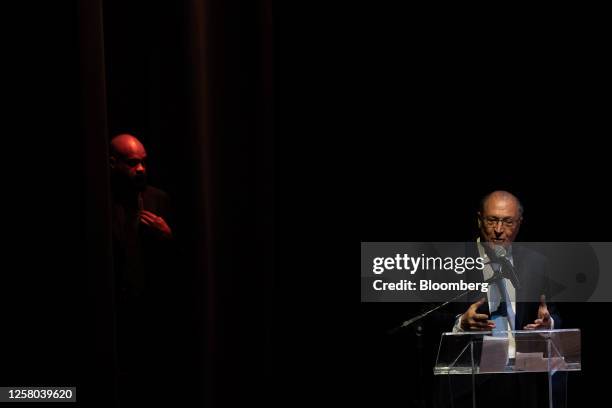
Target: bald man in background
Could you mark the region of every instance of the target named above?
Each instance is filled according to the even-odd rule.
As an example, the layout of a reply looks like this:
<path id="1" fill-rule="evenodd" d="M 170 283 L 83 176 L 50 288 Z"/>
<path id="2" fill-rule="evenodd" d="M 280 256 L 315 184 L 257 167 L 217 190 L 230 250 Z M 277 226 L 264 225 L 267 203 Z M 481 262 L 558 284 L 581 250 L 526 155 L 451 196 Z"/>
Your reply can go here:
<path id="1" fill-rule="evenodd" d="M 145 271 L 148 266 L 146 257 L 155 253 L 147 253 L 147 249 L 157 249 L 173 239 L 172 230 L 167 221 L 170 211 L 169 200 L 166 193 L 147 184 L 147 174 L 146 165 L 147 153 L 141 142 L 135 137 L 129 134 L 120 134 L 111 139 L 110 160 L 112 197 L 113 233 L 116 264 L 119 273 L 120 291 L 128 295 L 139 296 L 145 288 L 147 278 Z"/>
<path id="2" fill-rule="evenodd" d="M 168 381 L 168 376 L 163 359 L 171 359 L 172 322 L 177 313 L 172 312 L 172 285 L 175 280 L 169 272 L 175 270 L 174 238 L 170 220 L 170 203 L 166 193 L 147 184 L 147 155 L 145 147 L 134 135 L 120 134 L 112 138 L 110 145 L 110 158 L 112 209 L 113 252 L 116 288 L 117 322 L 117 342 L 119 373 L 119 392 L 121 402 L 128 406 L 144 403 L 148 397 L 159 401 L 159 393 L 150 392 L 155 388 L 159 392 Z"/>

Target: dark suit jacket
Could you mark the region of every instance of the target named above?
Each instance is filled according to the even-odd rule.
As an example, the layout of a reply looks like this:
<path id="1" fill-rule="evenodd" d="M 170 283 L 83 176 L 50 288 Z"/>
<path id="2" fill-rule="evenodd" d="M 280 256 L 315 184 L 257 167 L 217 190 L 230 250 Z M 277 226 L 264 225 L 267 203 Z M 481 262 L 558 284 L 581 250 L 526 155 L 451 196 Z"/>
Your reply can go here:
<path id="1" fill-rule="evenodd" d="M 171 240 L 162 239 L 153 231 L 139 222 L 138 215 L 138 208 L 126 206 L 119 197 L 113 200 L 112 214 L 113 226 L 113 251 L 117 288 L 120 295 L 129 297 L 140 296 L 160 279 L 168 269 L 173 250 L 173 244 Z M 154 187 L 148 186 L 141 194 L 142 198 L 143 209 L 162 217 L 172 228 L 173 226 L 168 195 L 163 191 Z"/>

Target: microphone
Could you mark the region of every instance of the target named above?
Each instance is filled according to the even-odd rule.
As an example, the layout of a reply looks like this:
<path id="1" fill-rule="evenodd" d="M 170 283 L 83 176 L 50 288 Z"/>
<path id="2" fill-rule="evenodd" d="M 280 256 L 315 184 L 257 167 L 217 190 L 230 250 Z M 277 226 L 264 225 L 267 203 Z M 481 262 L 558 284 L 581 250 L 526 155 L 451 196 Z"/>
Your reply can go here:
<path id="1" fill-rule="evenodd" d="M 507 276 L 511 280 L 514 285 L 516 289 L 520 289 L 520 282 L 517 275 L 514 267 L 508 256 L 506 249 L 500 245 L 494 245 L 494 256 L 497 260 L 501 261 L 502 267 L 502 276 Z"/>

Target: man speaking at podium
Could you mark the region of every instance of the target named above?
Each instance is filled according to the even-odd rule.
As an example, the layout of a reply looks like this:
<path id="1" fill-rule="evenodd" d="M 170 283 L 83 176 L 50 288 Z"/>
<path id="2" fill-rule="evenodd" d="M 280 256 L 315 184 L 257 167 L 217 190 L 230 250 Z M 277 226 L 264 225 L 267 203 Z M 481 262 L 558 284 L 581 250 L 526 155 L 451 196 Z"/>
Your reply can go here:
<path id="1" fill-rule="evenodd" d="M 478 215 L 479 236 L 477 244 L 479 255 L 484 258 L 486 265 L 483 272 L 483 279 L 490 279 L 500 268 L 514 269 L 516 278 L 509 274 L 491 284 L 491 289 L 487 297 L 479 299 L 470 306 L 457 320 L 454 331 L 475 330 L 489 331 L 494 330 L 510 330 L 551 329 L 555 328 L 555 318 L 551 314 L 545 301 L 546 290 L 548 286 L 547 261 L 545 257 L 525 247 L 513 248 L 512 244 L 518 233 L 522 222 L 523 208 L 518 199 L 507 191 L 494 191 L 483 198 Z M 518 290 L 529 291 L 532 298 L 541 300 L 535 309 L 533 303 L 516 302 Z M 530 297 L 523 293 L 521 299 Z"/>
<path id="2" fill-rule="evenodd" d="M 494 191 L 483 198 L 478 213 L 479 236 L 475 248 L 486 264 L 480 276 L 474 276 L 475 281 L 492 280 L 489 291 L 484 298 L 481 293 L 474 293 L 468 296 L 468 308 L 456 317 L 453 331 L 493 331 L 494 336 L 496 331 L 548 329 L 561 328 L 561 319 L 555 311 L 554 305 L 546 304 L 546 296 L 548 289 L 548 261 L 544 256 L 528 248 L 513 243 L 518 234 L 523 218 L 523 208 L 517 197 L 507 191 Z M 547 388 L 537 375 L 524 373 L 516 375 L 479 375 L 476 395 L 479 407 L 493 404 L 497 408 L 503 406 L 516 407 L 545 406 L 547 399 Z M 454 400 L 454 406 L 471 406 L 471 388 L 462 383 L 467 379 L 449 378 L 448 387 Z M 509 358 L 515 358 L 515 341 L 509 333 Z"/>

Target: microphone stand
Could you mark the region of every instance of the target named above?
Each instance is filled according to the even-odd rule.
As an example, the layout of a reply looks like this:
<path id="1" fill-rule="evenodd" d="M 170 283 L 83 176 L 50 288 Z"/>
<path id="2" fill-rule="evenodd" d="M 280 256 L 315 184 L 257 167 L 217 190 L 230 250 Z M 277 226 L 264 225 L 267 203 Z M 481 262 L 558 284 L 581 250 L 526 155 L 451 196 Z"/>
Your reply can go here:
<path id="1" fill-rule="evenodd" d="M 471 292 L 473 290 L 468 290 L 441 304 L 432 309 L 431 309 L 404 322 L 400 325 L 392 329 L 387 332 L 389 335 L 393 335 L 402 329 L 409 326 L 414 323 L 422 319 L 431 313 L 445 306 L 463 296 Z"/>
<path id="2" fill-rule="evenodd" d="M 388 335 L 392 335 L 404 328 L 407 327 L 420 320 L 437 310 L 442 308 L 461 297 L 466 295 L 475 290 L 467 290 L 447 301 L 429 310 L 410 319 L 405 321 L 400 325 L 392 329 L 387 332 Z M 490 278 L 484 281 L 487 283 L 491 283 L 505 277 L 502 273 L 497 273 Z"/>

